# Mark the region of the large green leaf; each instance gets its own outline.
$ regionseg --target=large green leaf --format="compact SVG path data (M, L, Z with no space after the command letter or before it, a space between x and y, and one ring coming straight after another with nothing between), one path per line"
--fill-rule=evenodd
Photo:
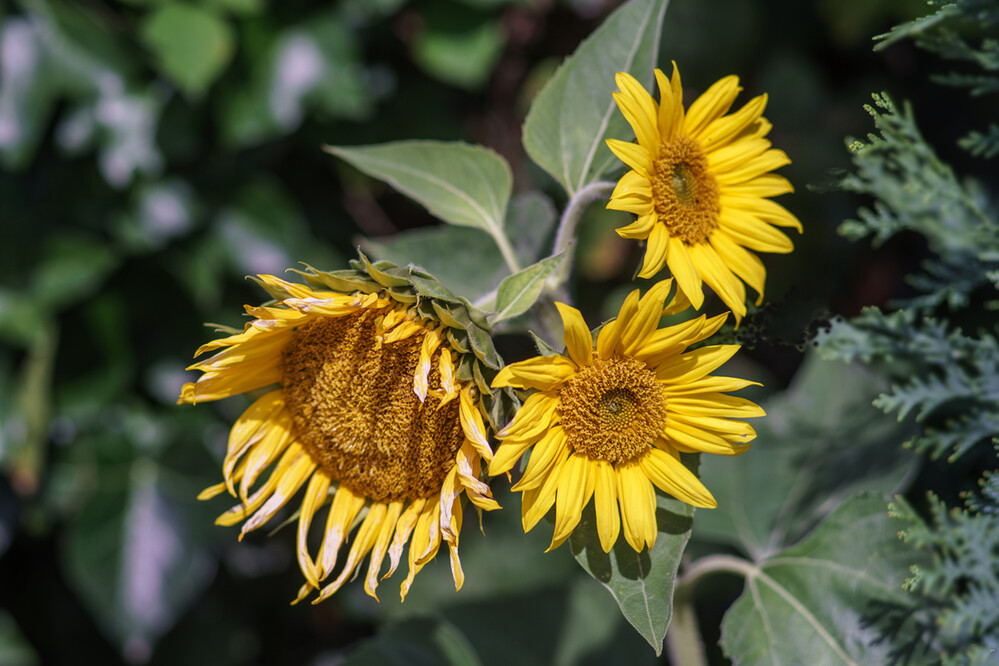
M608 554L600 547L592 501L587 507L570 540L572 552L582 567L611 592L628 622L648 641L659 656L672 615L674 586L680 560L690 536L693 507L657 493L657 508L656 515L659 531L655 544L651 549L638 553L621 536Z
M419 141L403 141L367 146L328 146L326 150L348 162L366 174L384 181L426 207L433 215L450 224L484 229L495 237L500 234L512 186L512 175L504 159L488 148L455 142Z
M144 19L140 32L143 41L153 53L162 72L189 96L200 96L219 75L228 64L234 52L234 39L230 26L212 11L195 5L170 3L156 9Z
M504 223L504 233L509 238L518 261L523 265L530 265L546 256L550 251L556 219L556 211L550 199L540 192L529 191L514 197L510 203Z
M900 447L908 429L872 406L871 402L884 388L883 382L859 365L822 361L816 353L808 356L788 390L763 404L768 416L753 421L758 434L750 449L739 457L703 456L701 468L702 480L716 498L719 508L698 512L696 538L724 542L738 547L757 560L798 539L843 499L864 489L890 493L906 482L915 460Z
M602 177L619 163L606 146L605 138L624 138L633 135L627 123L617 109L611 94L615 88L614 77L617 72L628 72L647 85L651 81L658 56L660 35L668 0L631 0L613 13L563 64L533 102L524 125L523 136L524 146L531 158L558 180L570 195Z
M877 665L890 663L894 645L876 628L889 613L902 613L912 605L912 597L901 588L910 566L918 556L896 536L901 524L888 516L886 496L864 493L843 503L800 543L757 564L745 565L746 589L723 618L721 646L737 666L784 664L864 664Z

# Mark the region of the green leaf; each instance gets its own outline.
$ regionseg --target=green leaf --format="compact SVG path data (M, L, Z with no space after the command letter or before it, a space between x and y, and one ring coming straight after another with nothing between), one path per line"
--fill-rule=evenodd
M208 539L194 531L210 529L209 506L199 506L194 497L200 484L194 479L183 477L186 483L177 483L181 477L177 470L164 470L148 456L134 456L133 447L140 443L153 448L157 442L142 442L140 434L163 436L164 423L151 423L142 414L131 413L125 425L135 420L134 433L117 436L105 434L77 444L95 446L99 459L95 490L66 528L61 542L64 572L103 630L120 645L129 662L147 661L157 639L172 627L214 576L216 562L208 547Z
M723 619L721 645L737 666L784 664L891 664L893 644L876 627L892 609L901 613L912 605L912 597L901 588L911 565L919 557L896 536L901 524L888 516L886 496L863 494L848 500L826 518L809 536L798 544L756 565L745 563L746 589Z
M661 654L663 643L672 615L675 580L681 557L689 539L692 523L693 507L657 493L657 508L656 515L659 531L654 547L637 554L621 535L609 554L604 553L599 543L593 503L588 504L578 525L573 532L570 541L573 554L584 570L611 592L628 622L653 646L657 656Z
M565 251L542 260L506 278L500 283L496 297L495 313L490 317L490 323L494 325L499 322L515 317L527 311L537 300L541 293L547 279L561 264L565 257Z
M455 294L474 301L494 290L496 285L509 273L495 244L487 234L475 229L444 225L440 226L407 230L389 237L373 239L363 239L361 243L363 250L378 259L388 260L400 266L415 265L429 272Z
M486 83L503 50L504 43L503 32L498 21L488 15L459 6L452 2L432 3L420 13L426 24L412 43L414 61L428 73L442 81L470 90L476 89Z
M651 81L659 50L660 35L668 0L632 0L612 13L597 30L578 47L575 53L566 60L533 102L523 128L524 146L531 158L562 184L570 196L586 185L595 181L620 164L606 146L605 139L632 136L630 128L613 101L614 77L617 72L629 72L639 81L647 84Z
M34 666L39 663L37 655L31 646L21 633L14 618L5 610L0 610L0 664L7 666Z
M788 390L763 403L768 415L753 422L758 434L750 449L739 457L703 456L701 468L702 481L716 497L718 508L698 513L695 537L737 546L756 561L798 539L843 499L865 489L891 493L907 482L915 461L901 446L910 428L886 417L871 403L886 385L862 366L823 361L817 354L808 355Z
M234 41L230 25L211 11L190 4L167 4L158 8L144 19L140 28L141 38L154 55L162 72L190 97L199 97L221 73L229 63L234 51Z
M450 623L439 619L415 619L386 626L376 637L367 641L355 650L341 663L345 666L480 666L481 662L474 649L465 636Z
M556 210L550 199L542 193L535 191L529 191L514 197L510 203L504 223L503 232L510 241L518 261L523 265L530 265L547 255L546 249L550 248L556 221Z
M215 7L223 11L228 11L235 15L244 16L259 15L264 9L266 4L266 0L208 0L207 4Z
M326 146L327 151L343 159L366 174L386 182L423 205L434 215L449 224L483 229L495 238L501 236L503 223L512 186L512 176L506 161L490 149L475 145L430 141L402 141L368 146Z
M120 261L104 243L89 237L65 234L52 240L44 249L43 255L29 286L31 296L44 307L54 309L64 307L93 293Z

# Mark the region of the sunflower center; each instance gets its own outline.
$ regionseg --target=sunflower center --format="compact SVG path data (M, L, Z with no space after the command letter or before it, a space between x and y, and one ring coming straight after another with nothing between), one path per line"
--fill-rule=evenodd
M710 171L707 158L697 141L689 137L679 137L660 145L658 156L654 162L651 180L654 206L659 220L665 225L670 234L691 245L706 241L716 226L720 208L718 183Z
M662 388L644 363L634 359L619 357L612 357L582 369L565 384L560 393L558 410L560 421L574 450L592 459L604 460L613 463L626 462L646 452L661 433L667 417L666 404Z
M328 474L356 493L377 501L415 500L438 493L446 476L455 463L455 455L464 440L457 399L440 406L440 399L431 395L421 404L412 387L424 334L419 333L394 343L378 344L375 320L387 311L363 310L343 317L318 319L300 328L282 353L282 382L296 437ZM439 389L439 373L430 372L430 389ZM432 368L438 367L439 350L432 359Z

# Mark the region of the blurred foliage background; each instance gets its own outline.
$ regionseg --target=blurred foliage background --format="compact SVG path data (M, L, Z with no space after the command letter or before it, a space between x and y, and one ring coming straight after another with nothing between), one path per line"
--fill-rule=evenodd
M323 144L359 144L411 138L464 140L492 147L512 163L516 189L538 181L556 199L560 190L523 155L519 130L530 101L558 64L618 3L604 0L190 0L20 0L0 7L0 663L132 663L386 663L408 663L412 642L425 644L429 654L468 655L484 664L653 663L650 647L623 621L612 598L561 550L544 556L544 534L520 535L518 500L499 492L509 510L486 517L486 539L470 530L462 545L467 585L456 595L444 560L427 567L404 606L388 591L377 605L352 585L321 606L287 607L300 583L290 533L236 542L235 531L213 527L223 505L195 501L197 491L217 481L228 427L241 410L235 400L195 410L174 405L192 352L211 335L202 322L241 326L240 305L262 300L245 274L279 273L303 260L322 269L341 269L358 244L435 223L422 208L320 151ZM720 76L738 74L748 94L768 93L773 142L795 161L784 172L799 190L781 201L806 225L792 255L766 257L769 306L745 326L747 376L764 378L770 391L788 386L809 336L834 313L848 315L906 293L900 277L926 250L906 237L874 251L839 238L836 227L858 207L858 198L830 188L834 170L850 164L843 137L870 131L862 106L876 89L914 100L923 130L962 173L983 173L989 165L952 147L968 127L984 127L998 109L992 104L952 105L950 91L927 81L930 57L904 41L876 54L870 38L925 11L919 0L673 0L666 15L660 64L678 61L690 100ZM615 312L641 255L639 248L613 234L623 217L593 205L582 224L573 294L590 321ZM515 360L530 343L508 335L500 350ZM718 614L739 592L720 586Z

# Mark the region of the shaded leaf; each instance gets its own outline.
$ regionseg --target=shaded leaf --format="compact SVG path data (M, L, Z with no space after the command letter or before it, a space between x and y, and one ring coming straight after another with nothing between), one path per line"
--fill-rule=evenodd
M447 83L471 90L481 87L488 79L503 50L504 36L499 21L490 16L450 2L430 3L420 12L425 24L412 43L413 60L429 74Z
M187 513L196 502L193 495L197 486L173 489L156 463L145 457L132 457L129 445L119 441L100 443L102 458L96 490L68 525L63 538L62 551L65 570L70 582L108 635L116 640L127 658L133 661L147 660L156 640L170 629L213 576L216 564L205 539L197 539ZM203 508L194 513L208 524Z
M201 95L221 73L228 64L234 52L234 40L230 26L211 11L194 5L168 3L156 9L144 19L140 29L142 40L153 53L162 72L189 96L196 97Z
M523 265L530 265L546 256L551 244L556 222L556 210L550 199L539 191L529 191L512 198L504 223L504 234L509 238L518 261Z
M672 615L675 580L680 561L689 538L692 524L693 507L658 493L656 517L659 531L654 547L639 553L635 552L621 535L609 554L604 552L599 544L593 502L589 503L570 539L573 554L584 570L611 592L625 618L653 646L657 656L662 652L663 643Z
M912 599L901 587L916 554L896 536L901 524L888 516L886 496L863 494L844 502L799 544L746 569L746 590L726 614L722 624L722 647L737 666L783 664L880 664L890 663L893 645L876 626L890 611L911 607Z
M768 416L751 420L758 434L750 449L739 457L703 456L701 470L702 480L716 498L719 508L697 514L696 537L736 545L756 561L801 537L844 498L863 490L892 492L906 482L915 460L901 448L909 429L882 414L871 403L886 385L862 366L823 361L816 353L807 356L788 390L763 403Z
M345 666L479 666L481 662L469 641L459 630L445 620L437 619L415 619L385 626L376 637L367 641L355 650L341 663Z
M34 650L21 633L14 618L6 611L0 609L0 664L7 666L34 666L40 662Z
M547 279L561 264L565 257L565 252L544 259L505 279L501 282L497 291L495 312L490 318L490 322L494 324L517 316L527 311L537 300L541 293Z
M628 72L645 85L651 81L659 50L659 39L668 0L632 0L612 13L598 29L579 46L573 55L566 60L533 102L523 128L524 146L531 158L560 182L570 196L620 164L605 145L605 138L625 138L633 135L623 116L619 113L611 95L616 72Z

